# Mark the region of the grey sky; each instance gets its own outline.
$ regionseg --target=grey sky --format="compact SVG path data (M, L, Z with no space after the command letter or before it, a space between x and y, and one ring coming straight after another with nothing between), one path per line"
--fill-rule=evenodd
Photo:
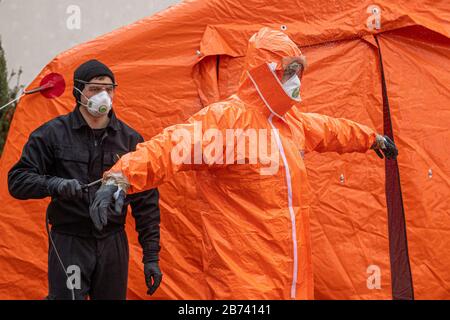
M177 0L72 0L0 0L0 34L2 41L2 45L6 53L8 70L22 68L23 72L20 83L27 85L33 80L44 66L59 53L76 45L87 41L120 27L131 23L144 17L149 16L181 1ZM77 20L77 7L80 11L79 20ZM77 21L81 22L77 30Z

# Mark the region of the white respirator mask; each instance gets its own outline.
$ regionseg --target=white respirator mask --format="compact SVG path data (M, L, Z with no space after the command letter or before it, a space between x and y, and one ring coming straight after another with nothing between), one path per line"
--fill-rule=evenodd
M301 83L300 79L298 75L294 75L282 85L283 88L287 95L292 99L299 102L301 101L300 92ZM276 71L276 68L278 64L275 62L270 62L272 63L268 63L269 68L274 72Z
M95 95L90 98L87 98L78 88L74 88L78 91L88 100L87 104L84 104L80 102L79 103L84 106L91 115L95 117L100 117L104 115L109 113L112 107L112 102L111 98L107 92L103 91Z
M301 101L300 92L301 83L300 79L298 75L294 75L282 85L284 90L289 97L294 100L299 102Z

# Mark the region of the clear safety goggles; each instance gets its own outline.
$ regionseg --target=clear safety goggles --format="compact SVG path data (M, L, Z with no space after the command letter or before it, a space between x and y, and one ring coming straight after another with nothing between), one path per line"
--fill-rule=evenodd
M79 82L84 84L86 89L92 94L97 94L103 91L105 91L109 94L113 93L115 88L119 85L115 84L108 84L93 82L88 82L81 80L76 79L75 81Z
M284 71L283 74L283 78L289 79L295 75L297 75L301 78L303 74L304 68L304 58L300 57L284 57L282 61L282 66Z

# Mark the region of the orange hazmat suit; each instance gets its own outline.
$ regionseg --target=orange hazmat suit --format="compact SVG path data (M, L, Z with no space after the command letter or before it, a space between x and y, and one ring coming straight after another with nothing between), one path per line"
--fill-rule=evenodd
M134 193L155 187L171 179L178 171L197 170L197 187L207 201L207 206L201 210L203 253L204 275L213 299L314 299L309 214L309 205L311 194L303 158L305 153L314 151L346 153L355 152L367 152L375 142L377 134L372 129L349 120L301 112L293 99L286 94L277 75L283 64L283 58L303 57L301 51L286 34L263 27L259 32L252 36L249 42L245 66L237 93L225 100L207 106L191 117L186 123L168 127L150 140L138 145L137 150L123 156L104 177L121 174L129 184L128 193ZM276 70L271 69L270 63L276 63Z

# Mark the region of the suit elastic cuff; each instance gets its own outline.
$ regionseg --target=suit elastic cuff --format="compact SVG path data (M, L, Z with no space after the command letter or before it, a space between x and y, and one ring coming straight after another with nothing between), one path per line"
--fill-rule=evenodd
M159 256L160 248L159 244L151 243L150 243L143 246L143 263L145 263L159 261Z
M58 195L57 192L57 188L63 179L58 177L51 177L47 179L46 178L44 190L45 188L46 190L51 197L55 197Z
M155 262L159 261L159 252L144 252L144 254L142 258L142 263Z

